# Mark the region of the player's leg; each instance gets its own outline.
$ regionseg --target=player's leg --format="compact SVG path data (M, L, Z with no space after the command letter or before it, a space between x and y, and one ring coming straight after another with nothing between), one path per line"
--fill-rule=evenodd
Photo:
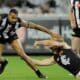
M38 77L42 78L46 78L39 70L36 66L32 61L30 57L25 53L19 40L17 38L15 41L14 39L11 43L11 47L12 46L14 50L15 48L15 50L20 57L23 58L26 63L35 71L38 76Z
M72 42L71 40L72 44L72 48L75 53L77 53L78 56L79 54L79 52L80 40L78 37L72 37Z
M76 77L76 80L80 80L80 77Z
M76 76L76 80L80 80L80 71Z
M79 56L80 54L80 44L79 46ZM80 37L79 39L79 45L80 43Z
M0 45L0 62L1 66L0 69L0 73L1 75L4 70L8 62L8 61L3 58L2 56L3 50L4 52L5 45L1 44Z
M4 60L2 56L2 54L5 48L5 45L4 44L0 44L0 61L3 61Z

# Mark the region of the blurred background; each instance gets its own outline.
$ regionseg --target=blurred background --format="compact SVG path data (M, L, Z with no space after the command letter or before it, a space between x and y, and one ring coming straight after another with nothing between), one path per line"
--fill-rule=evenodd
M69 20L68 9L69 5L68 0L0 0L0 14L4 13L8 13L8 11L12 8L16 8L19 12L19 17L26 20L31 21L35 23L39 24L46 27L52 31L60 34L65 40L66 41L70 44L71 34L71 32ZM34 44L35 40L47 39L52 38L47 34L36 30L30 29L26 29L22 27L22 29L21 27L18 31L17 29L17 33L21 41L26 52L30 54L37 54L37 55L45 53L44 54L50 53L50 52L46 47L34 48L33 46L33 42ZM13 54L11 53L15 54L15 53L9 45L8 45L5 51L6 54Z
M19 17L27 21L27 20L43 26L54 32L55 32L61 35L65 40L67 42L70 44L71 36L71 28L69 18L68 12L69 4L68 0L0 0L0 14L7 13L8 13L10 9L15 8L19 11ZM9 62L7 63L9 63L6 69L2 75L1 74L0 80L39 80L32 70L27 66L25 65L23 60L19 57L17 56L13 56L16 55L16 54L12 48L7 43L6 49L4 53L6 55L8 55L4 57L7 58ZM49 58L52 54L52 52L46 47L42 46L38 48L34 48L33 45L36 40L49 39L51 38L50 35L47 34L33 29L26 29L22 27L23 28L18 29L17 32L18 36L21 41L26 53L29 55L33 55L29 57L41 60L45 58ZM39 67L42 73L46 74L48 77L48 79L46 80L75 80L71 73L69 73L57 65L52 65L54 66L43 67Z

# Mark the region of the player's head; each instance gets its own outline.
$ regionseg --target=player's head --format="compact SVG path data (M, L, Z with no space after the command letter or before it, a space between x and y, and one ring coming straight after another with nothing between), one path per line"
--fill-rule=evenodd
M19 12L15 9L11 9L9 12L8 17L9 22L13 24L17 21L18 13Z

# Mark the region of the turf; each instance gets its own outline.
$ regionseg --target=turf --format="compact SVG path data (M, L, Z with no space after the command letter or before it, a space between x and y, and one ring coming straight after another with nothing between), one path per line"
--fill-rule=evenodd
M42 80L44 79L39 79L35 74L25 63L25 62L18 57L16 56L10 57L12 56L7 56L6 58L8 59L9 63L6 68L3 74L1 75L0 76L0 80ZM57 65L51 65L53 66L43 67L39 67L39 68L42 72L48 76L48 79L45 80L75 80L73 76L71 75L69 74L71 73L69 73ZM41 59L46 57L40 57L42 56L38 57L33 57L36 58Z

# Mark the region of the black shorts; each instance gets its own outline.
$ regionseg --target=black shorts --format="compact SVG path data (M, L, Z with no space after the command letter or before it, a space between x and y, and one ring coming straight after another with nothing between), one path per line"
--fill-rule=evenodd
M80 39L80 29L76 28L77 29L73 29L73 31L72 36L75 37L79 37Z
M14 36L10 36L8 37L10 38L6 39L2 37L0 39L0 44L12 43L12 41L17 40L15 39L19 39L18 38L17 34L12 35Z

